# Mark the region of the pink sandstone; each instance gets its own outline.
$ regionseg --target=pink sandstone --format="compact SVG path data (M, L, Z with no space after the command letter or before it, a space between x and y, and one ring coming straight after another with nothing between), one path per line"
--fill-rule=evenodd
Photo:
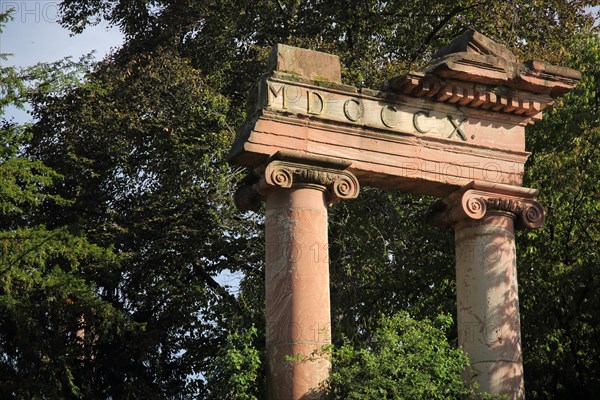
M505 395L514 400L524 399L524 388L514 227L538 228L544 223L544 208L534 200L537 190L522 187L525 162L529 154L525 148L525 126L541 119L543 111L552 106L555 98L572 89L581 75L576 71L535 60L521 63L507 48L470 29L434 55L435 59L426 67L389 80L379 90L359 89L341 83L340 65L337 56L283 45L276 46L270 57L270 72L259 80L249 101L248 118L239 133L229 155L232 163L249 168L250 172L237 191L235 201L239 208L257 210L266 200L266 295L268 400L320 398L320 390L329 376L330 362L319 350L330 341L329 279L327 245L327 209L337 201L357 197L361 185L441 197L431 207L426 220L433 225L454 228L456 248L456 272L459 343L470 358L475 376L467 374L465 379L477 379L483 391Z

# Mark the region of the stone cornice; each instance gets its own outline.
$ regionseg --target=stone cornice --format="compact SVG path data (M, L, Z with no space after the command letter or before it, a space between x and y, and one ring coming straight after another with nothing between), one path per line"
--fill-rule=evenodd
M394 78L385 83L385 88L413 96L427 98L435 101L529 117L533 121L541 119L541 112L553 105L553 99L571 90L581 78L581 74L573 69L552 65L539 60L531 60L523 63L504 46L473 30L468 30L434 55L434 60L421 71Z
M330 205L340 200L352 199L358 196L360 189L359 181L353 174L344 170L350 166L349 162L327 157L317 157L290 151L280 151L270 157L266 164L255 169L247 178L242 181L235 194L235 203L239 210L259 210L261 202L271 191L279 189L287 189L304 186L313 186L327 192L327 200Z
M451 104L477 109L486 110L527 117L534 121L540 120L542 116L542 111L552 106L554 101L548 94L536 94L516 89L443 78L418 72L412 72L401 77L395 78L386 83L386 88L398 92L416 97L425 98L442 103Z
M492 213L505 213L517 219L517 226L533 229L541 227L545 218L543 207L532 198L537 194L536 190L505 185L491 185L474 181L445 198L437 201L429 208L426 219L429 223L436 226L452 226L462 221L479 220Z

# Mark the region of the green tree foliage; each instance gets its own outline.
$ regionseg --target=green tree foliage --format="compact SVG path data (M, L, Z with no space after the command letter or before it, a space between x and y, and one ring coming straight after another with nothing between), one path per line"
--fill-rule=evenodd
M110 338L111 346L98 346L93 367L104 380L95 382L94 396L105 393L116 398L134 398L143 393L146 398L167 398L197 393L202 390L204 380L189 378L205 372L207 363L216 354L229 318L240 319L247 314L242 300L236 299L215 278L225 270L234 272L244 269L252 272L252 260L263 256L243 251L249 235L234 224L240 218L233 207L230 183L233 175L223 159L233 138L225 117L229 105L226 99L208 87L202 74L171 50L161 48L149 53L136 53L123 59L116 55L105 60L87 77L86 83L63 96L35 96L34 113L38 120L33 129L30 153L63 174L64 178L58 192L74 202L66 211L48 213L52 222L73 221L96 244L112 248L122 257L122 268L98 279L111 302L139 324L140 330L119 332Z
M433 322L428 320L418 321L410 318L408 314L403 312L391 317L383 316L379 318L368 339L359 346L351 340L346 340L344 344L333 350L333 371L330 379L327 398L349 400L402 399L463 399L475 396L474 387L465 384L461 378L461 374L469 365L467 356L449 343L445 333L452 325L452 319L448 316L441 315Z
M541 231L523 233L519 240L521 292L528 397L566 399L572 391L590 399L597 392L598 324L592 311L597 305L597 185L597 98L597 48L590 41L572 47L574 37L591 32L593 20L585 8L599 4L598 0L465 0L457 1L299 0L211 1L65 0L60 4L63 25L78 33L102 17L126 33L126 45L92 69L83 82L63 91L48 88L43 82L61 82L40 67L33 76L41 90L27 91L36 123L21 136L5 135L13 159L25 160L10 176L24 196L11 188L5 220L22 225L4 228L7 235L22 227L34 229L27 257L38 257L27 272L54 271L58 264L65 277L75 276L89 295L66 296L65 306L55 311L88 325L83 359L68 368L50 362L44 375L21 375L33 383L16 398L192 398L234 394L260 397L263 379L252 348L263 351L263 242L260 215L236 213L231 202L233 188L243 172L231 169L224 160L234 134L245 118L244 103L248 90L264 70L271 45L280 42L335 53L342 59L344 83L370 86L427 62L433 52L469 26L508 46L523 59L536 57L558 64L573 54L572 64L586 72L585 91L570 97L542 125L530 132L528 145L533 154L528 185L542 188L542 201L549 206L548 226ZM366 189L358 200L335 205L330 214L332 317L335 345L355 351L352 356L368 358L363 342L390 354L401 350L391 342L374 342L379 315L406 311L419 320L455 312L452 232L424 226L421 217L433 199ZM85 249L87 255L40 257L34 243L54 243L42 229L57 233L66 250ZM20 370L37 371L41 352L22 353ZM419 344L418 331L438 334L417 322L399 321ZM223 272L235 272L241 279L238 293L223 283ZM36 321L41 327L50 313L49 296L35 305L47 304ZM13 72L3 68L3 79L16 89L21 84ZM37 331L19 330L20 340L35 343ZM28 285L15 303L33 304ZM17 331L2 327L5 343L15 339ZM31 318L35 309L19 308L18 318ZM360 390L360 380L348 381L348 390ZM448 340L453 344L455 328L448 330ZM60 346L50 346L44 337L43 345L61 352ZM14 370L15 361L7 359L6 368ZM67 332L67 323L51 322ZM77 349L59 353L76 356ZM451 353L442 362L457 360ZM67 292L69 284L54 286ZM225 380L226 373L241 379ZM247 333L257 325L257 336Z
M217 355L207 371L206 379L210 384L206 398L213 400L257 400L265 398L264 385L258 385L261 371L261 358L255 343L259 332L254 326L239 332L235 331L228 334L225 345L221 347Z
M61 3L63 25L78 33L102 17L122 29L130 44L147 48L168 44L192 59L194 66L204 71L219 88L238 95L237 100L243 101L245 90L262 71L265 49L277 43L286 43L334 52L340 56L345 67L345 83L374 85L389 75L427 61L433 52L470 26L508 46L524 57L541 57L552 62L560 62L566 55L568 44L575 32L589 28L594 19L586 13L585 7L599 4L597 0L564 1L560 0L469 0L451 1L429 0L269 0L175 1L161 0L149 2L133 0L116 0L92 1L68 0Z
M584 73L582 81L573 92L565 96L543 120L528 131L528 145L534 150L527 176L529 185L541 189L540 200L546 206L547 218L544 229L522 234L520 252L522 256L520 278L523 307L524 356L531 398L595 398L600 392L600 330L600 254L598 246L600 242L600 105L600 39L597 35L578 37L574 42L568 64Z
M29 126L18 124L3 117L7 106L22 106L27 93L34 91L47 93L59 91L77 75L77 70L64 69L65 65L76 66L67 60L56 64L40 65L22 70L9 67L0 67L0 82L4 85L0 100L0 217L0 367L2 377L0 388L0 398L81 398L82 381L92 374L87 364L94 353L89 350L97 335L104 335L106 331L127 325L127 317L99 295L99 289L89 277L119 268L119 258L109 249L90 243L82 232L66 224L48 224L43 211L50 206L59 211L69 205L69 201L58 195L50 193L50 188L60 184L62 176L39 160L35 160L25 154L32 136ZM9 14L0 14L0 27L9 18Z

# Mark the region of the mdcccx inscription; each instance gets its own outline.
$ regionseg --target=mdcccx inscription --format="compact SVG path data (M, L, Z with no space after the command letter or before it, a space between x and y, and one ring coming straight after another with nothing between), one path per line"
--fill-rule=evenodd
M463 128L468 119L461 115L454 115L445 111L437 111L432 109L422 110L407 107L397 103L386 102L364 96L356 96L324 90L319 90L303 86L266 80L266 84L259 85L259 97L258 108L266 107L273 110L332 120L381 129L392 130L399 132L433 136L465 142L475 137L468 138Z

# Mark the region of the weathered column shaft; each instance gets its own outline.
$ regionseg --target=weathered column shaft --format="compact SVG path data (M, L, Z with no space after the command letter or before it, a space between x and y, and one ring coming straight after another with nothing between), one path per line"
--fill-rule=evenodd
M277 190L268 195L266 209L266 311L269 400L306 399L329 377L330 363L327 358L318 354L322 347L330 342L330 310L327 227L327 206L323 187L307 185L297 188Z
M236 203L239 209L260 209L260 202L266 198L266 269L265 273L266 303L267 392L269 400L304 400L322 398L323 385L329 376L330 364L329 358L321 349L331 341L328 242L328 207L339 200L356 198L361 187L355 176L344 170L350 166L350 162L324 157L309 156L303 153L280 151L269 158L264 166L257 168L236 191Z
M524 383L521 342L515 239L514 235L515 223L527 228L538 228L544 223L544 210L533 198L538 192L532 189L474 181L434 204L428 214L428 221L435 225L453 227L455 234L456 264L457 316L459 346L467 353L472 367L465 373L467 380L475 379L479 383L481 392L506 395L512 400L524 400Z
M488 213L480 220L469 220L458 223L455 227L457 308L459 330L458 334L459 344L468 355L481 391L509 395L509 399L524 399L524 384L521 345L515 245L514 236L514 214L501 211L493 211Z

